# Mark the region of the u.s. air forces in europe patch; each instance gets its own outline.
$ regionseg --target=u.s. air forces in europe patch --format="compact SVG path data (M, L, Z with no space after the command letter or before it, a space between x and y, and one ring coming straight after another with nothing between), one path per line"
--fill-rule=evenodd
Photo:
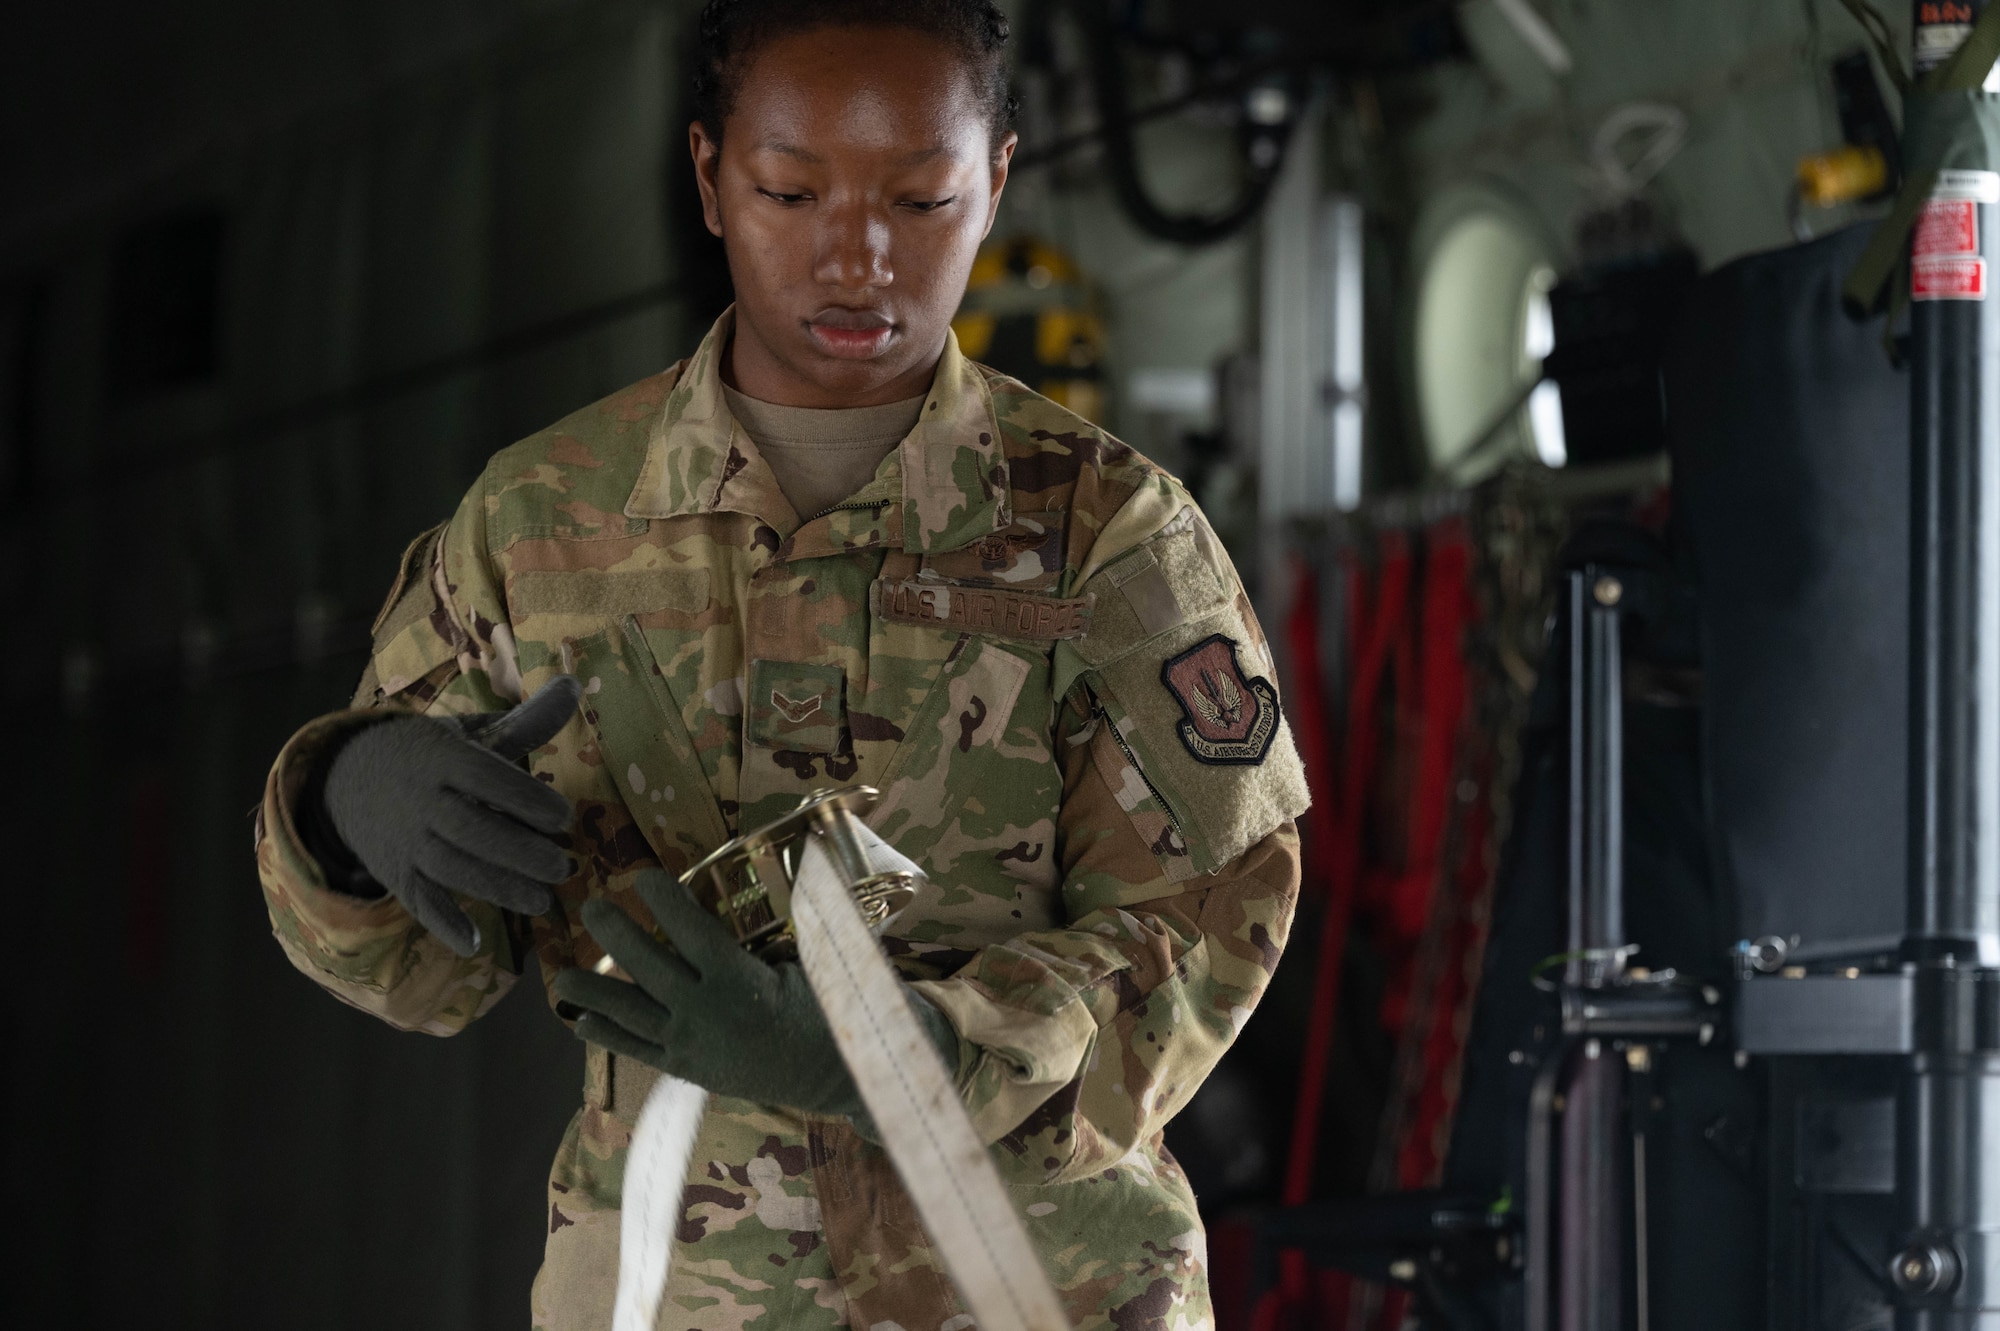
M1199 762L1224 765L1255 765L1263 761L1276 735L1279 713L1276 691L1266 678L1245 676L1237 655L1238 643L1217 633L1162 663L1161 681L1186 714L1177 727L1184 745Z

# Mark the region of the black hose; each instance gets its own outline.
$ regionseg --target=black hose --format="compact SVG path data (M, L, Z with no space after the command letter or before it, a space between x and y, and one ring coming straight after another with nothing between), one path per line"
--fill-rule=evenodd
M1103 5L1085 0L1074 8L1088 50L1109 182L1123 210L1142 231L1168 241L1191 246L1210 244L1233 235L1255 217L1265 203L1281 167L1291 121L1256 127L1255 136L1272 145L1266 163L1245 156L1245 183L1236 200L1220 213L1201 215L1169 213L1151 197L1140 175L1133 116L1130 112L1122 56L1109 18Z

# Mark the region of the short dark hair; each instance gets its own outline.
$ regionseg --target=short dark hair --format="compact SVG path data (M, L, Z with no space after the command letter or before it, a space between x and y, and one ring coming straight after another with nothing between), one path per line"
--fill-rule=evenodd
M955 46L966 63L986 113L995 148L1011 128L1016 103L1010 93L1005 54L1010 22L990 0L708 0L699 17L693 91L694 114L715 141L720 143L724 122L733 108L742 77L758 50L771 39L784 35L834 27L877 27L909 29Z

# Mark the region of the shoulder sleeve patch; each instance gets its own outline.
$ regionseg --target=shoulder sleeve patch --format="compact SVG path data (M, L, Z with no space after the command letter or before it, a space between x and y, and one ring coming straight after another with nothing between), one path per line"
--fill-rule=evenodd
M1108 564L1082 587L1098 597L1089 637L1058 645L1058 684L1081 680L1145 788L1185 845L1151 841L1170 879L1219 870L1284 822L1301 814L1309 802L1303 769L1279 704L1268 647L1229 561L1192 507L1151 540ZM1073 652L1068 672L1060 658Z
M1217 632L1163 662L1159 675L1163 686L1184 711L1176 729L1186 750L1199 762L1214 765L1258 765L1264 761L1276 737L1280 715L1276 690L1264 676L1246 676L1239 657L1240 643Z

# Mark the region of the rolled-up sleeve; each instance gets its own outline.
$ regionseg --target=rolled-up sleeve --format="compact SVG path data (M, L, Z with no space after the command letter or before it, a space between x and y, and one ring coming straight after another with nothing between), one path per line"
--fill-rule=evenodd
M362 897L336 887L306 827L325 753L354 730L396 715L472 713L506 706L519 698L518 672L484 544L484 486L475 487L451 522L418 537L405 552L394 586L374 626L371 654L351 708L309 721L285 744L269 773L256 822L256 862L274 934L291 963L334 996L401 1029L453 1035L492 1007L520 974L527 950L523 923L483 901L460 901L479 929L481 944L474 957L461 958L420 926L392 896Z

